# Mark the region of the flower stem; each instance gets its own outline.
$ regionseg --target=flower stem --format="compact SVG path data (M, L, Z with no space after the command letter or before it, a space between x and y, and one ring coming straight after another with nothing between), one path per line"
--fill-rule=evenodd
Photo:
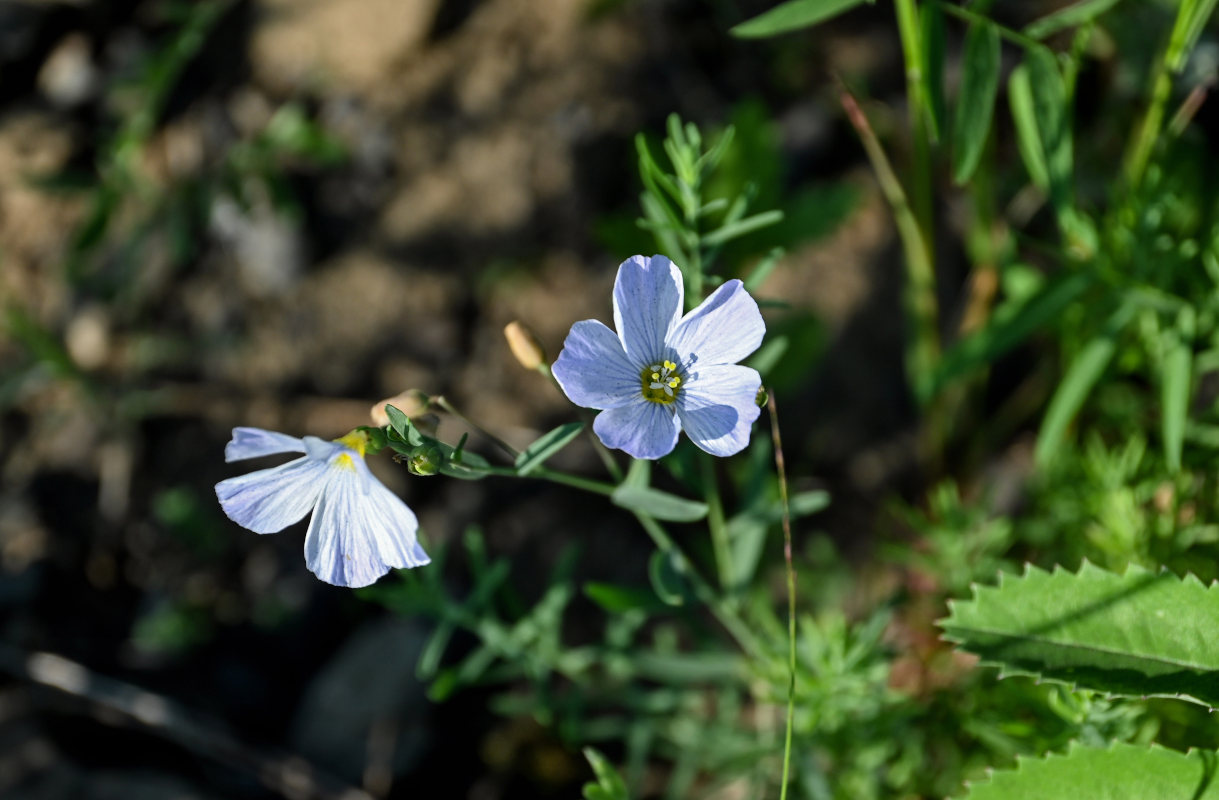
M494 443L512 458L514 459L520 454L517 450L507 443L481 426L471 420L457 409L441 394L430 398L431 404L436 406L465 423L469 427L476 431Z
M930 381L939 358L938 315L934 269L930 250L919 222L903 188L869 122L854 97L845 86L840 86L840 99L846 115L858 134L873 168L882 191L891 208L905 255L907 273L904 294L905 308L912 331L906 355L907 376L916 397L921 403L928 402L931 392Z
M610 496L617 487L615 485L541 467L536 468L527 475L521 477L514 468L493 466L480 469L483 474L506 477L525 478L534 478L560 484L605 496Z
M934 261L933 226L933 191L929 123L931 114L924 73L923 45L916 0L895 0L895 9L903 51L907 86L907 106L913 141L913 166L912 207L920 230L929 261Z
M789 778L794 720L796 665L796 591L793 562L793 552L788 490L785 472L785 462L781 441L777 408L774 393L770 391L768 401L776 469L782 505L782 524L784 535L784 551L788 600L789 670L788 696L781 792L780 800L786 800Z
M700 454L702 463L702 475L704 494L708 507L708 523L720 586L726 589L732 584L731 568L732 560L722 502L717 483L713 458L705 454Z
M689 581L698 599L706 606L746 653L754 657L760 656L761 650L756 639L741 617L729 607L725 599L716 592L696 570L684 553L675 543L656 519L642 512L634 511L634 515L659 549L674 558L681 572Z
M1199 0L1183 0L1180 5L1167 48L1157 66L1153 80L1151 101L1136 135L1131 143L1125 166L1126 180L1131 189L1137 189L1162 128L1167 103L1171 95L1173 74L1181 68L1190 47L1191 21L1198 12ZM1213 0L1202 0L1206 5L1213 5Z

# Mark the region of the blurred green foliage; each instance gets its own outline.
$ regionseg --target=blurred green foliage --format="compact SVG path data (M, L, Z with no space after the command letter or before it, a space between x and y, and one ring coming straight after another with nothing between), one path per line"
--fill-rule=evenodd
M946 604L1029 564L1077 570L1085 560L1121 574L1129 565L1219 579L1219 407L1219 198L1208 134L1191 120L1216 70L1191 54L1201 39L1212 49L1212 0L1141 4L1085 0L1023 22L1012 5L896 0L894 10L905 61L907 129L871 128L872 106L842 94L897 220L910 289L935 324L907 326L925 372L906 375L921 416L915 455L923 489L888 503L875 530L858 531L870 558L850 561L836 540L801 525L794 555L799 589L795 675L789 673L781 591L780 503L771 437L759 430L738 460L710 468L685 444L655 470L637 464L604 501L635 512L641 523L699 523L706 540L681 532L694 557L659 544L640 586L576 580L579 549L569 548L541 586L517 587L508 556L492 557L477 527L458 543L432 548L433 563L358 593L393 612L428 619L434 627L415 671L438 703L471 686L499 686L493 708L506 715L530 715L585 752L594 780L584 787L585 800L639 799L650 785L664 798L777 795L788 686L795 685L792 791L810 800L957 795L992 768L1014 768L1019 756L1128 751L1119 744L1219 748L1219 735L1206 711L1170 701L1111 696L1081 678L1078 688L996 677L939 638ZM345 151L300 102L278 107L260 132L230 141L200 169L181 175L149 166L176 83L232 3L165 5L172 30L128 79L108 88L107 135L86 172L32 177L47 191L81 193L90 212L71 238L63 279L80 298L106 301L130 328L156 328L142 277L157 249L175 270L194 260L218 198L300 222L291 171L337 165ZM785 409L794 408L830 343L814 314L767 295L767 278L800 265L786 256L831 233L857 206L856 190L842 181L808 184L792 177L769 100L745 99L713 135L673 115L662 137L648 130L636 138L642 208L600 220L596 234L611 253L666 252L683 267L692 304L719 282L740 275L768 308L769 340L750 360ZM153 403L96 381L74 364L58 332L8 300L4 330L23 350L22 360L0 378L0 409L12 403L26 381L65 381L121 420ZM582 431L576 423L542 436L510 469L429 437L395 416L389 446L423 471L461 478L528 476L556 480L544 463ZM214 623L208 610L175 595L148 602L130 631L132 644L145 653L185 655L208 640ZM158 526L204 559L217 555L207 500L185 485L154 495L150 511ZM849 0L794 0L732 30L748 39L798 31L863 5ZM814 488L792 495L795 519L824 510L829 495ZM946 79L957 40L965 76L954 92ZM272 627L287 613L268 602L255 620ZM162 350L162 362L187 358L194 342ZM799 476L812 460L795 446L786 453ZM772 54L784 66L801 51L789 41ZM569 622L577 613L596 633L574 637ZM959 288L942 286L952 264L966 275ZM725 617L742 620L745 634L721 630ZM615 14L616 3L598 3L596 14Z

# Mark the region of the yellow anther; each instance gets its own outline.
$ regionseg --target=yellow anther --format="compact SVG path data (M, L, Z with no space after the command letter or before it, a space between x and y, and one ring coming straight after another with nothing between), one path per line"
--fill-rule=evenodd
M654 381L658 381L660 377L658 372L653 372L651 376L652 380Z
M676 368L676 364L667 360L663 362L663 366L667 369L672 370Z

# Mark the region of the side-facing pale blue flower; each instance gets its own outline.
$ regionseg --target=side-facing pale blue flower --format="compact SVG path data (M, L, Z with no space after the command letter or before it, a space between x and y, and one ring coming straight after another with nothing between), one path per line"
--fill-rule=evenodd
M417 542L417 519L407 505L373 476L364 460L366 438L359 431L333 442L306 435L303 439L255 428L238 427L224 450L226 462L284 453L304 453L302 457L283 464L222 481L214 487L226 516L244 527L257 533L276 533L313 512L305 540L304 550L307 567L326 583L353 588L370 585L392 568L419 567L431 561Z
M637 459L657 459L672 451L682 429L698 447L716 456L730 456L747 446L751 426L760 413L755 400L762 381L756 370L736 364L759 347L766 329L757 305L739 280L729 280L683 317L684 293L681 272L668 258L658 255L651 258L636 256L620 264L613 292L614 320L617 334L599 321L587 320L574 324L551 371L568 397L579 406L602 410L594 422L594 431L606 446L621 449Z

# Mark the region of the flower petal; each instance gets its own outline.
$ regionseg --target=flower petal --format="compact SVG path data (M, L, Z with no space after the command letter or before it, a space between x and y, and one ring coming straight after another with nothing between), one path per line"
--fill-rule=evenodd
M665 343L668 335L682 315L684 292L680 270L666 257L657 255L650 258L635 256L620 265L613 292L614 317L617 333L631 362L640 364L666 357Z
M717 456L728 456L739 452L748 445L752 423L758 418L760 410L756 403L756 396L761 384L760 376L755 369L737 365L716 365L703 367L693 374L676 404L681 425L691 440L703 450Z
M236 523L256 533L275 533L302 519L313 507L326 482L327 464L305 456L275 467L256 471L216 483L216 494L226 515Z
M765 334L765 325L756 302L745 289L741 281L735 279L726 282L698 306L683 317L666 341L677 352L681 362L696 369L702 365L735 364L758 348Z
M635 458L646 459L657 459L671 452L676 444L680 426L672 409L666 405L650 402L641 398L629 405L603 411L594 420L594 431L606 447L620 449Z
M330 465L331 477L319 500L307 533L304 548L307 567L322 580L333 585L357 588L372 584L392 568L416 567L429 563L430 559L417 542L417 518L404 502L371 475L363 461L358 457L346 465L340 461Z
M230 462L281 453L305 453L305 448L301 439L284 434L251 427L237 427L232 430L232 438L227 444L225 450L225 461Z
M607 326L597 320L585 320L574 324L557 359L552 366L552 373L569 399L577 405L588 408L603 409L622 406L641 395L640 372L627 358L620 340Z

